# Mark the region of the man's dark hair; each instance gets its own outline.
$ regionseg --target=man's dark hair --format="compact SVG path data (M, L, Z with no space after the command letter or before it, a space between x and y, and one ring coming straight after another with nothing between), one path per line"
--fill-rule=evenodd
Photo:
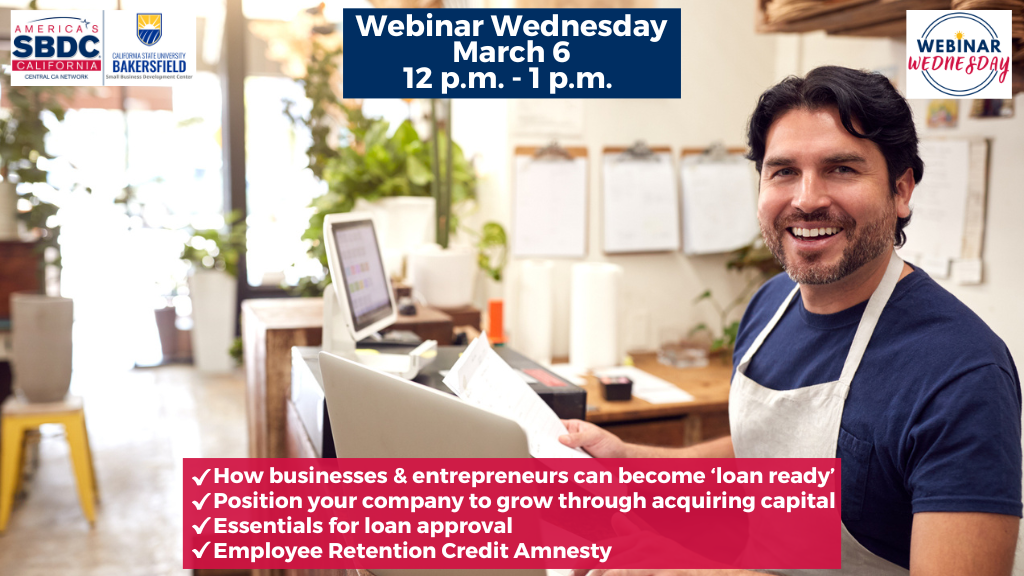
M915 183L919 183L923 175L923 163L918 154L918 139L911 111L906 101L884 75L835 66L823 66L810 71L805 78L791 76L762 93L750 120L748 131L749 159L754 161L760 174L765 154L767 134L773 122L790 110L798 108L813 110L829 107L837 107L843 127L855 137L868 139L878 145L886 161L891 192L896 195L896 181L908 168L912 168ZM910 216L897 219L894 242L897 247L902 246L907 239L903 230L910 220ZM855 119L865 132L858 132L853 124Z

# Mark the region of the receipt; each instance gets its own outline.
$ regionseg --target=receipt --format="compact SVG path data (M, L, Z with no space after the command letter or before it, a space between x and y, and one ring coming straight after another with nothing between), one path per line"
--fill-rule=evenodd
M444 383L462 399L487 410L515 421L523 428L527 436L531 455L538 458L564 458L573 457L586 458L590 456L581 450L567 447L558 441L558 437L569 433L556 414L529 386L490 346L485 333L473 341L444 378Z

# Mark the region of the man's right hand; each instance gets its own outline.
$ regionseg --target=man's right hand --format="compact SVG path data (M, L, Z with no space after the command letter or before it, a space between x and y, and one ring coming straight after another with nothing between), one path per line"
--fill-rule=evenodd
M683 448L648 446L624 442L614 434L591 423L574 419L562 421L569 433L558 438L561 443L572 448L581 448L594 457L603 458L637 458L641 457L654 458L729 458L736 457L730 435Z
M558 438L561 443L572 448L581 448L593 456L600 458L622 458L631 457L628 445L612 433L591 423L575 419L562 421L569 433Z

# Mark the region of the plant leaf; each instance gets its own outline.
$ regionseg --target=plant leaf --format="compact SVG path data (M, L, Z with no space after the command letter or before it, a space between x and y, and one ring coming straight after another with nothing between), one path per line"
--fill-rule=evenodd
M406 174L410 182L417 186L427 186L432 181L433 176L429 168L415 156L409 156L406 160Z

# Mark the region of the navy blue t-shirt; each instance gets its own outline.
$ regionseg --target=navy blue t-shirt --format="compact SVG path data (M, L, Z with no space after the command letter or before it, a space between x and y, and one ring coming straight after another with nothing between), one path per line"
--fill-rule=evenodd
M1019 377L1007 347L980 318L918 268L899 281L880 318L852 384L843 412L836 456L842 459L842 520L852 535L872 553L909 569L912 514L919 512L982 512L1021 516L1021 394ZM753 358L745 374L759 384L779 391L838 380L867 301L831 315L807 312L798 292L783 316ZM733 363L740 359L796 284L784 273L768 281L754 296L741 321Z

